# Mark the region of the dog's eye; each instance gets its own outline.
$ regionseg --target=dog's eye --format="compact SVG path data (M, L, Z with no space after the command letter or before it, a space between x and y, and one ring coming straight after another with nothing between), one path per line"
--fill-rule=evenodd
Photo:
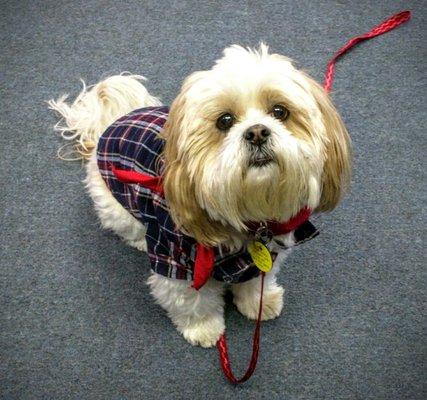
M274 105L272 109L271 114L276 118L282 121L286 120L288 118L289 114L290 113L288 109L281 105Z
M226 131L230 129L234 123L234 119L233 115L229 114L230 113L226 113L222 115L217 119L216 124L217 128L222 131Z

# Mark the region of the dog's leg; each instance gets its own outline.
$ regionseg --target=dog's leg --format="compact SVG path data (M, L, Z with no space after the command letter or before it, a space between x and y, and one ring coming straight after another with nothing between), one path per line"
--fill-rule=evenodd
M179 331L190 344L195 345L199 345L203 347L210 347L214 346L225 329L223 312L224 304L223 294L224 288L223 284L212 279L207 282L199 291L191 287L191 282L167 278L153 272L147 282L154 298L161 307L166 310L169 316Z
M263 307L261 317L262 320L268 320L273 319L279 316L283 307L283 302L284 288L277 283L276 279L276 275L281 265L287 256L287 252L283 252L278 255L270 272L266 273L264 284ZM257 277L249 281L238 284L233 284L231 288L233 295L233 301L240 313L250 319L256 320L258 316L260 298L261 282L261 277Z
M96 158L95 152L87 163L87 174L85 182L89 193L94 203L95 209L103 227L111 230L120 236L130 245L142 251L146 251L146 242L145 238L146 228L123 207L114 197L106 185L98 169Z

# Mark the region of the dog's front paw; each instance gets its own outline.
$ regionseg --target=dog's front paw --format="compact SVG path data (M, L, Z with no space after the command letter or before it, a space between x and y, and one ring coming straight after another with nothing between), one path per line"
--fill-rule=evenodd
M185 338L190 344L200 346L206 348L215 346L217 342L220 337L224 332L225 328L224 319L222 315L215 315L202 318L194 321L188 324L182 328L178 328Z
M273 319L279 316L283 308L283 298L284 290L279 284L264 291L263 300L263 305L261 317L262 321ZM255 320L258 318L259 306L259 292L254 293L239 293L239 295L235 295L233 300L240 313L250 319Z
M127 242L130 246L134 247L139 250L145 252L147 251L147 245L146 240L144 237L143 239L137 240L128 240Z

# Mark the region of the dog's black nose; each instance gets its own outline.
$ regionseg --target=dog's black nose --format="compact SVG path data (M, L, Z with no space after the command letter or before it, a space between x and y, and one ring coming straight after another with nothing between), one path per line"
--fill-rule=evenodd
M266 127L267 126L261 124L257 124L250 127L244 132L244 136L245 140L246 140L252 144L256 145L260 145L266 142L271 133L270 129Z

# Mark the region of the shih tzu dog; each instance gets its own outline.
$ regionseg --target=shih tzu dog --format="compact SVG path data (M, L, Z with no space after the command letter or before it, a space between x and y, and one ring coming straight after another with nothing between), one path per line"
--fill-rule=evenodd
M224 331L223 294L229 288L239 312L251 319L257 318L260 293L259 272L247 251L247 246L256 238L262 241L275 259L272 270L266 274L262 315L263 320L276 318L282 310L284 289L276 282L276 274L292 246L314 236L317 232L308 221L309 214L328 211L336 206L349 182L350 168L350 141L345 126L324 89L305 73L296 69L289 58L269 53L267 46L261 45L257 51L237 46L230 46L210 70L195 72L186 79L170 110L149 94L141 82L145 78L134 75L112 76L88 89L84 88L73 104L67 105L65 97L48 103L63 116L65 124L56 126L64 138L72 140L79 156L88 160L86 185L102 225L118 234L129 244L148 253L152 268L148 282L152 295L167 312L179 331L191 344L209 347L215 344Z

